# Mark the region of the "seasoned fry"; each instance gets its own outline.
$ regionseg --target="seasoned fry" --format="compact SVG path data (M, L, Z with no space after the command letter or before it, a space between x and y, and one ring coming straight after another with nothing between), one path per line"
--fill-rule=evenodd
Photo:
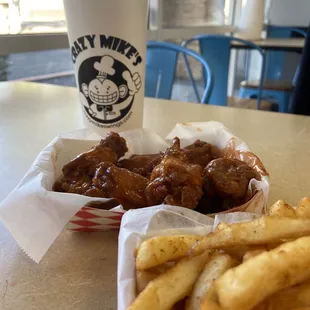
M137 294L138 294L143 291L148 284L150 282L156 278L160 275L160 272L158 271L138 271L137 269L136 274L136 290Z
M225 274L215 281L215 288L219 303L224 309L251 309L266 298L279 291L293 285L300 283L310 277L310 237L303 237L294 241L286 243L271 251L263 253L247 261L240 265L225 272ZM281 218L276 219L281 221Z
M301 199L296 209L296 213L298 217L305 218L306 218L310 219L310 197L303 197L305 198Z
M264 246L250 246L247 251L244 255L243 258L243 262L244 262L262 253L266 251L268 249Z
M227 227L228 225L228 224L224 222L220 222L217 226L215 230L215 231L223 229Z
M269 251L272 250L281 245L286 242L283 240L281 240L281 241L269 243L266 245L266 249ZM289 240L291 241L295 240L293 239L294 240Z
M282 200L278 200L277 202L272 205L269 209L267 214L270 216L274 216L285 217L294 218L298 217L296 215L295 209L290 205L284 201Z
M242 245L258 245L277 242L283 239L288 239L297 238L303 236L310 235L310 219L297 219L277 217L271 217L265 216L252 221L232 224L228 225L227 227L209 234L202 239L190 252L195 255L201 253L207 249L218 249Z
M195 310L199 309L200 304L203 299L207 297L210 292L211 287L213 286L213 282L223 274L228 269L237 265L237 262L228 255L228 254L217 252L212 255L210 259L205 266L200 276L195 284L191 295L187 301L185 309L188 310Z
M215 301L208 299L210 298L205 298L202 303L201 302L200 308L197 308L197 310L200 309L198 310L225 310L219 306Z
M176 260L186 256L190 248L198 241L202 239L202 236L190 235L176 235L172 236L165 236L155 237L147 240L142 243L138 249L136 259L136 270L145 270L150 268L164 263L170 261Z
M254 309L255 310L260 310L259 306L265 310L291 310L296 308L300 308L310 306L310 280L286 289L276 293Z
M199 276L204 266L209 259L213 251L206 251L199 256L187 257L181 260L172 268L149 283L145 289L140 293L133 303L129 306L128 310L170 310L174 304L189 294L195 282Z
M172 263L167 263L154 267L150 269L141 271L137 270L136 271L136 290L138 294L147 286L147 284L165 272L169 269L171 269L175 264L175 262L170 262Z
M234 247L223 248L222 250L236 260L240 261L241 262L245 254L248 250L248 247L246 246L232 246Z

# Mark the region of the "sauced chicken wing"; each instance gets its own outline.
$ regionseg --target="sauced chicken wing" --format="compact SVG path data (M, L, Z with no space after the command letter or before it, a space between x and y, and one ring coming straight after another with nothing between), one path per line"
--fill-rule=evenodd
M185 161L191 164L196 164L201 166L204 168L211 160L215 158L213 152L213 146L210 144L206 142L200 140L196 140L194 143L183 148L183 157Z
M219 158L210 162L206 167L204 173L204 191L210 196L219 196L223 198L230 199L240 199L245 198L248 188L249 181L253 178L259 179L257 172L243 162L236 159Z
M92 181L98 166L103 162L116 163L119 158L124 155L127 150L126 141L116 133L111 132L89 151L82 153L63 167L63 177L59 180L55 182L54 187L55 191L83 194L88 195L87 191L91 190L94 192Z
M171 148L167 149L161 162L154 169L150 178L150 183L146 188L145 193L148 205L154 205L162 203L173 205L181 206L192 209L195 208L202 194L202 167L198 165L193 165L186 162L184 157L180 148L180 142L179 138L175 138Z
M118 159L124 156L125 154L128 150L126 143L126 140L123 138L117 133L113 132L109 132L105 138L101 140L99 144L104 147L110 148L116 155Z
M110 163L102 163L97 170L93 181L94 186L102 193L102 197L110 198L114 198L118 200L122 205L126 209L138 208L147 206L147 205L144 193L149 181L144 177L140 175L127 170L123 168L120 168Z
M156 165L160 163L162 156L161 154L151 154L149 155L133 155L128 159L124 159L119 161L117 165L120 167L149 178L152 171Z
M80 176L85 173L86 174L92 176L95 174L96 169L101 162L106 162L117 163L117 157L115 153L112 149L103 146L99 143L90 150L79 155L67 164L62 169L64 176Z

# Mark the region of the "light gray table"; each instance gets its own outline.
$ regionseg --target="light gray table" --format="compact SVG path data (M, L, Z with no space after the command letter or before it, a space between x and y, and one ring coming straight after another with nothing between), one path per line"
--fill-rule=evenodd
M32 262L19 248L15 241L0 222L0 310L67 309L93 309L116 309L117 232L74 234L64 231L58 238L39 265ZM310 154L310 117L273 113L160 100L147 98L145 101L144 126L153 130L164 136L173 128L176 122L216 120L222 122L234 133L247 142L249 146L262 160L271 176L270 203L280 198L295 203L302 197L310 194L309 162ZM72 131L82 126L76 90L72 88L21 82L16 83L0 83L0 201L13 189L41 149L60 132Z

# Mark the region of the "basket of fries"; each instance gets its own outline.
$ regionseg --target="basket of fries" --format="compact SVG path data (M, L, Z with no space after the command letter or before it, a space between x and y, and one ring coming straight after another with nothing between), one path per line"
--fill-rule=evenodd
M170 309L187 310L271 310L310 309L310 198L303 198L295 208L280 200L272 205L264 216L244 213L225 214L217 215L214 220L201 218L191 211L164 206L151 208L143 214L137 210L128 212L124 217L120 233L119 244L118 279L118 310L134 310L147 309L166 310Z

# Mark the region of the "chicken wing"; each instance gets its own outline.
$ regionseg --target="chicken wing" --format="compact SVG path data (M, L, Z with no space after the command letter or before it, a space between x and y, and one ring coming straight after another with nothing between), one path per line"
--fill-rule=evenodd
M125 159L121 160L117 163L117 166L124 168L128 170L146 177L149 178L152 171L157 164L159 164L162 158L162 154L152 154L148 155L132 155L129 159Z
M213 160L208 164L204 170L203 183L203 189L204 193L195 210L202 213L215 213L225 211L243 204L249 200L253 196L248 190L249 181L253 178L259 179L259 176L255 170L245 164L245 163L235 159L220 158Z
M147 186L149 181L144 177L140 175L127 170L123 168L120 168L111 163L102 163L97 170L95 175L93 179L93 183L96 188L102 193L103 197L110 198L114 198L118 200L122 205L126 209L138 208L148 206L145 197L145 190Z
M128 150L126 143L126 140L123 138L117 133L113 132L109 132L105 138L101 140L99 144L104 147L109 148L116 154L117 158L118 159L124 156L125 154Z
M206 142L200 140L196 140L194 143L183 148L183 157L185 161L191 164L194 164L202 166L204 168L211 160L215 158L214 156L213 147L212 145Z
M181 206L192 209L195 208L202 194L202 167L198 165L193 165L186 162L181 149L180 148L180 142L179 138L175 138L172 147L167 149L161 162L154 169L150 178L150 182L145 191L146 198L148 205L154 205L162 203L173 205Z
M90 150L79 155L63 167L63 177L55 182L54 187L53 187L55 191L82 194L87 194L88 191L94 195L96 191L93 187L92 180L99 165L104 162L116 163L118 159L124 155L127 150L126 141L116 133L110 132L109 134Z
M259 180L259 175L255 170L248 166L243 162L236 159L219 158L210 162L206 167L204 173L204 189L206 193L210 196L219 196L228 199L237 200L241 199L245 197L247 193L249 181L254 178Z

